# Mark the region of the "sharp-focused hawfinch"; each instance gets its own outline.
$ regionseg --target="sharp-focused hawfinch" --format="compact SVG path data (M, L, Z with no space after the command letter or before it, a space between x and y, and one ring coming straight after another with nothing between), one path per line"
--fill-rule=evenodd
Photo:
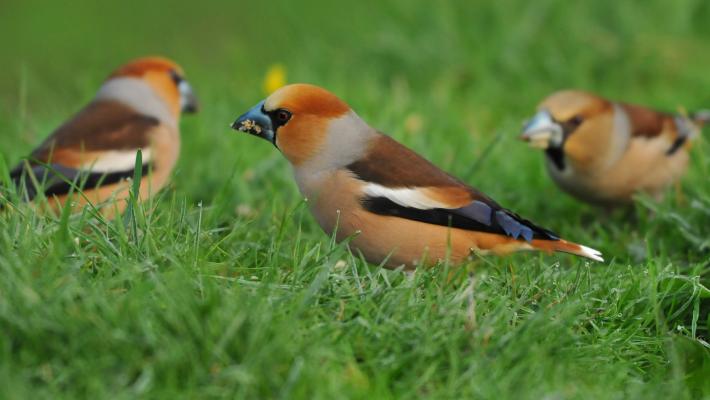
M525 126L521 137L532 145L545 150L547 168L554 181L567 192L582 200L599 205L611 205L630 202L635 192L644 192L659 197L668 186L678 180L686 171L689 159L688 150L692 141L699 133L708 116L706 111L687 116L654 111L640 106L611 101L586 92L569 90L557 92L546 98L538 107L538 112Z
M419 263L429 264L448 258L456 264L466 260L473 252L483 254L504 254L522 250L562 251L602 261L599 251L560 239L553 233L532 223L505 209L484 194L451 176L396 141L372 128L336 96L321 88L304 84L296 84L281 88L235 121L232 128L259 136L273 143L292 164L300 191L309 201L312 212L323 229L340 240L353 236L350 246L361 252L368 261L395 267L402 265L411 267Z
M27 200L33 200L41 190L53 206L63 206L72 188L83 187L83 195L70 196L77 208L89 202L98 205L110 199L121 199L127 196L129 179L134 176L136 153L141 149L143 176L140 193L141 201L165 186L178 157L180 145L179 120L182 112L195 112L197 108L196 98L180 67L172 61L163 58L149 57L133 61L119 68L110 75L91 102L57 129L37 148L11 172L11 177ZM125 202L115 202L116 209L106 210L106 214L124 210Z

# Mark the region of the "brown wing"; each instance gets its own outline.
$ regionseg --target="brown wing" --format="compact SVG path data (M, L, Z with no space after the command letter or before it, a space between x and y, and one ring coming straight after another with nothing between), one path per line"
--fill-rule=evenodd
M372 183L391 189L416 188L420 194L443 206L424 209L417 207L408 207L385 196L366 196L361 200L364 208L373 213L410 219L422 222L476 231L489 232L511 236L517 239L520 236L526 240L539 239L558 240L555 234L524 219L506 209L478 190L465 184L386 135L382 135L375 140L366 157L346 166L356 177L366 183Z
M696 121L693 121L693 115L690 119L681 116L652 110L644 107L628 104L621 104L629 117L631 125L631 132L632 136L649 138L655 138L665 135L672 141L671 145L666 152L667 155L672 155L686 143L686 141L696 135L699 128Z
M631 104L620 104L628 116L631 124L631 132L633 136L655 137L661 135L669 124L672 124L674 116L670 114L656 111L648 108Z
M413 151L402 145L387 135L382 134L374 140L365 157L349 165L348 169L354 172L362 180L393 188L406 187L455 187L465 185L457 179L443 171Z
M109 173L87 171L79 167L89 159L94 159L102 153L110 150L117 151L128 151L148 147L150 138L150 131L160 124L156 118L138 113L128 106L116 101L96 101L91 103L67 122L61 126L34 151L27 160L20 163L12 170L10 175L18 190L23 191L30 201L38 191L43 191L48 196L68 193L74 186L90 187L114 183L133 176L135 168L128 168L124 171L113 171ZM145 159L142 168L145 173L149 167L150 160ZM30 178L29 173L33 175L34 179Z
M117 101L93 101L70 120L61 126L36 149L32 153L30 158L46 162L63 162L59 159L63 156L69 157L74 152L99 152L109 150L131 150L146 147L149 143L149 131L161 123L156 118L141 114L129 107Z

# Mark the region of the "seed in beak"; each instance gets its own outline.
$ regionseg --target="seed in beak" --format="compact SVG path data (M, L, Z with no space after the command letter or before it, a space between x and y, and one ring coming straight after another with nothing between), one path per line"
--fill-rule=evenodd
M256 133L256 134L260 134L262 130L261 126L260 126L250 119L245 119L245 120L241 122L240 126L238 128L239 131L248 132L252 131Z
M529 139L529 143L531 147L542 149L546 149L549 145L551 137L551 133L539 133Z

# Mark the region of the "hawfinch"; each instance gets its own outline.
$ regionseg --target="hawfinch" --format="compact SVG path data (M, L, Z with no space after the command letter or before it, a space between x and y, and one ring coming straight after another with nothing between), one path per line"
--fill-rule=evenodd
M709 118L708 112L701 112L687 116L658 112L641 106L611 101L586 92L569 90L557 92L548 97L539 105L537 114L524 126L521 138L529 142L531 146L544 149L547 167L552 178L561 188L581 200L604 206L629 203L636 192L645 192L659 198L667 187L678 180L686 171L689 159L688 150L693 139L698 136L703 125Z
M335 231L337 241L351 237L350 247L360 251L368 262L394 267L403 266L428 265L447 259L455 263L464 262L472 253L500 255L522 250L562 251L602 261L601 254L596 250L569 242L503 208L486 195L444 172L419 155L368 125L346 103L322 88L305 84L295 84L281 88L240 117L232 124L232 128L264 138L280 150L292 165L297 183L320 226L330 235Z
M180 67L169 59L149 57L135 60L115 70L102 85L91 102L57 129L51 135L11 172L11 177L25 199L31 201L42 191L53 207L62 207L70 197L74 208L90 203L98 205L112 199L125 199L128 194L129 181L134 175L137 150L142 150L142 177L139 200L144 200L164 186L168 181L172 169L177 161L180 147L179 120L182 112L192 113L197 111L197 100ZM103 210L106 216L123 211L127 202L117 201L114 209ZM83 194L68 195L77 188L83 188Z

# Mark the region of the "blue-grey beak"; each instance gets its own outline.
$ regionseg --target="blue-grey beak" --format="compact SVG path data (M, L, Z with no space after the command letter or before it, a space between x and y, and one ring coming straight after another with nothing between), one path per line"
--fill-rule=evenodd
M181 80L178 85L178 89L180 94L180 101L181 111L185 113L195 113L199 111L199 102L190 84L186 80Z
M271 118L263 110L264 101L261 101L248 111L236 119L231 126L234 129L239 131L246 132L265 139L274 144L275 137L271 120Z
M535 116L525 123L520 139L529 142L532 147L546 149L550 147L558 147L562 145L564 137L564 131L562 126L556 122L550 113L546 110L540 110Z

